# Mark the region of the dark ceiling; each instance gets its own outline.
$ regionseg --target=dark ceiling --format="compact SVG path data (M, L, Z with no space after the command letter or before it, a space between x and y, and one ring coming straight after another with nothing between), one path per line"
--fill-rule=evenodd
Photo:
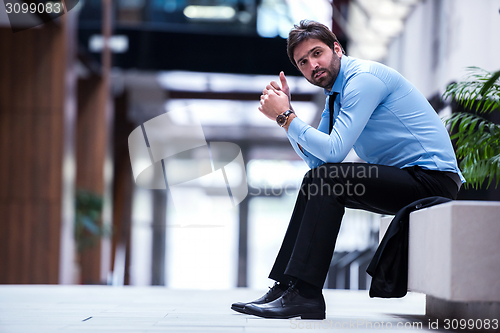
M263 74L276 75L282 70L291 75L301 75L289 61L286 51L286 40L282 38L263 38L257 35L222 35L195 33L172 32L168 31L125 28L115 28L113 35L127 35L129 42L128 52L113 55L113 66L125 69L156 70L181 70L205 72L235 73L248 74ZM80 44L86 46L91 35L100 34L100 29L80 28L79 33Z
M290 75L301 75L289 61L286 51L286 40L282 38L264 38L257 34L257 10L262 0L128 0L126 1L113 1L113 35L124 35L128 37L128 50L124 53L114 53L113 58L113 66L125 69L154 70L180 70L204 72L277 75L281 70ZM88 48L90 36L101 34L102 4L100 0L85 0L79 14L79 36L80 48L92 55ZM182 12L188 5L199 4L217 6L223 5L235 8L235 19L224 21L190 20ZM94 53L95 60L99 62L99 53ZM239 19L243 13L247 20ZM339 37L344 46L347 42Z

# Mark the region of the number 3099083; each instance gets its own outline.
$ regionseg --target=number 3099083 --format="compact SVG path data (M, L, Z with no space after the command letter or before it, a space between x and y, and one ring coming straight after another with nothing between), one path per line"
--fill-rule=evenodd
M53 13L58 14L63 12L64 8L62 2L30 3L11 3L6 1L5 6L7 14L16 13L14 14L23 13L47 13L49 14Z

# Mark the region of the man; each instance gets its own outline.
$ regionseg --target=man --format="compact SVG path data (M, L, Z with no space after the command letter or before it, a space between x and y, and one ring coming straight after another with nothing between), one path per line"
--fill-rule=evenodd
M422 94L397 72L379 63L361 60L346 56L335 35L324 25L310 21L301 21L289 34L287 46L289 58L309 82L324 89L327 99L326 107L317 130L306 124L291 109L289 88L284 73L280 73L281 87L273 80L262 93L259 111L283 127L294 149L311 168L304 178L286 234L269 277L277 282L263 297L252 302L232 304L232 310L267 318L289 318L299 316L304 319L325 319L325 305L322 290L331 260L345 207L392 215L410 203L426 197L439 196L455 199L464 179L458 167L449 136L440 119ZM341 163L352 147L366 163Z

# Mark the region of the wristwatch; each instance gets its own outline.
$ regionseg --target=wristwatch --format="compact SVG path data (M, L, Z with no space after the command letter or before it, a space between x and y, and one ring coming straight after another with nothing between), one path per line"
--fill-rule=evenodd
M292 110L288 110L278 115L276 119L277 124L281 127L284 127L287 123L288 119L290 115L291 114L295 112Z

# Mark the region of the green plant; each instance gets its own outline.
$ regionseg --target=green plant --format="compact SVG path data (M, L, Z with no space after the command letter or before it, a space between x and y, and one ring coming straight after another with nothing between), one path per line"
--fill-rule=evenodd
M75 239L78 251L80 253L87 248L93 246L101 237L110 235L110 231L100 223L101 212L102 214L103 201L102 196L90 191L80 189L76 191L75 204Z
M500 111L500 71L492 73L477 67L468 67L468 74L463 81L455 83L449 85L444 93L443 98L452 97L466 109L471 111L455 113L445 122L451 125L450 131L452 140L456 140L457 156L461 161L460 166L468 184L474 188L479 188L488 178L488 188L496 177L496 187L500 180L500 125L486 119L482 115Z

